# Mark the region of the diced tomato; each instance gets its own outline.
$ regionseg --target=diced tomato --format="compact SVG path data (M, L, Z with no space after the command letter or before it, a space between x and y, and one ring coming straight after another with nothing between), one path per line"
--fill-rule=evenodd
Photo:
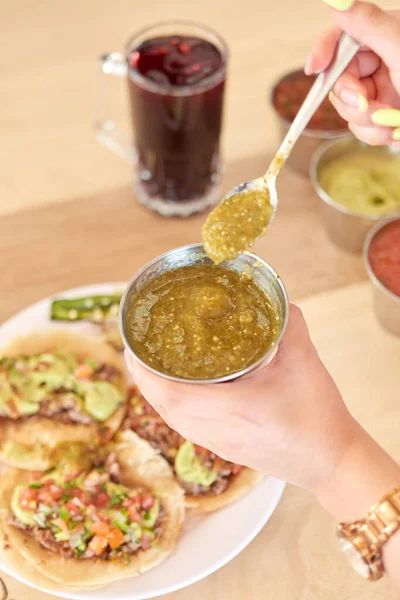
M131 491L129 494L130 500L127 505L128 505L133 502L137 507L140 507L141 505L141 499L140 495L136 492Z
M125 540L124 535L120 529L116 528L115 528L110 531L106 537L107 540L111 548L114 549L120 546L124 541Z
M141 517L136 507L132 504L128 507L128 516L130 521L133 522L139 522Z
M53 524L61 529L61 531L66 532L68 531L68 526L66 522L62 519L60 518L58 518L53 520Z
M77 487L73 487L71 491L72 498L73 497L75 497L79 499L82 503L83 504L87 506L91 503L89 495L83 490Z
M74 372L74 376L78 379L88 379L92 376L94 372L92 368L86 363L84 363L77 366Z
M144 510L148 510L151 509L154 504L154 499L151 495L147 494L143 494L141 500L141 505Z
M88 546L94 553L97 556L101 555L107 547L108 546L108 542L106 538L98 535L95 535L90 541L88 545Z
M71 500L69 500L65 505L71 515L80 515L81 513L81 512L78 506Z
M101 492L93 497L93 503L96 507L101 508L105 507L109 502L110 498L107 493L103 492Z
M37 499L38 489L34 489L27 487L22 492L20 496L20 504L22 508L31 510L36 508L37 504Z
M61 498L61 497L63 494L63 490L62 488L55 485L51 485L50 488L50 492L52 495L54 500L56 501Z
M151 536L144 534L141 539L141 545L144 550L145 550L149 549L151 544L152 540Z
M57 486L53 485L48 486L46 481L46 486L38 490L39 491L38 498L39 502L50 506L62 496L63 490Z
M106 522L101 521L97 521L99 522L94 522L91 526L91 532L98 535L103 536L105 536L110 532L109 527Z

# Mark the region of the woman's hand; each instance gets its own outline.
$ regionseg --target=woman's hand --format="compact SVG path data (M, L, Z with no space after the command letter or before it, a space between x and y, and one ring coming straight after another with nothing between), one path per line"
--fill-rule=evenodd
M390 145L396 149L400 148L400 11L384 12L374 4L363 2L356 2L350 9L342 12L332 11L336 25L318 40L308 59L305 70L307 74L318 73L324 70L331 62L337 43L342 31L346 31L364 45L336 83L330 96L331 101L341 116L349 122L349 128L358 139L371 145ZM333 7L339 0L324 0ZM352 3L346 0L347 7Z
M135 381L145 397L173 429L193 442L209 449L225 459L242 464L310 489L315 489L323 484L324 479L331 477L337 465L353 440L359 428L348 412L336 386L320 360L311 340L301 311L292 305L289 324L276 356L262 371L234 382L206 385L176 383L155 375L135 361L133 368Z

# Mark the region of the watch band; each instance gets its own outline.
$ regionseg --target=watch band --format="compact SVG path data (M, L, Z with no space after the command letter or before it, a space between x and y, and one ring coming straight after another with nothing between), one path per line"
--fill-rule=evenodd
M356 551L367 569L368 574L363 575L372 581L380 579L384 573L384 566L382 560L382 547L385 543L396 531L400 529L400 487L398 487L384 497L378 502L371 507L365 519L349 524L342 523L338 527L338 536L348 540Z
M363 532L365 533L370 542L382 546L392 534L400 528L400 486L385 496L370 509L365 520L365 528Z

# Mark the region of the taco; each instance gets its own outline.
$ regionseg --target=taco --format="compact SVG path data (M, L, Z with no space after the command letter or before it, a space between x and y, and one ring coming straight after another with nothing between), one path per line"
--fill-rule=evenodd
M173 467L176 479L185 492L185 505L194 512L210 512L221 508L242 497L263 478L263 475L246 467L229 462L219 457L209 450L193 444L168 426L162 418L151 406L133 385L128 391L128 405L127 414L122 426L123 430L132 431L145 440L163 456Z
M3 476L0 486L0 540L4 558L26 581L37 582L40 577L44 588L54 589L54 582L64 589L86 589L103 586L110 582L139 574L159 564L172 552L180 532L184 516L183 491L175 481L169 464L144 441L136 438L132 444L104 446L92 454L83 446L76 446L75 456L71 451L72 445L52 470L40 473L10 468Z
M51 451L57 444L65 442L86 441L94 445L108 441L121 424L126 410L126 378L124 365L117 352L104 342L93 337L72 332L47 330L16 339L0 352L0 459L14 467L41 470L51 466Z

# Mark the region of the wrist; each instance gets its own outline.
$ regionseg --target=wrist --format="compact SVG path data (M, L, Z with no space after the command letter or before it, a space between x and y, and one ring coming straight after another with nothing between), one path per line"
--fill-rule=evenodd
M323 507L339 521L351 522L364 517L371 506L387 493L400 484L400 465L384 451L358 423L354 430L351 441L329 478L324 480L313 492Z
M365 518L371 507L394 489L400 485L400 465L395 461L358 425L353 440L330 478L313 491L321 504L339 522L352 523ZM392 578L398 569L398 552L400 545L400 531L396 531L382 547L384 568Z

